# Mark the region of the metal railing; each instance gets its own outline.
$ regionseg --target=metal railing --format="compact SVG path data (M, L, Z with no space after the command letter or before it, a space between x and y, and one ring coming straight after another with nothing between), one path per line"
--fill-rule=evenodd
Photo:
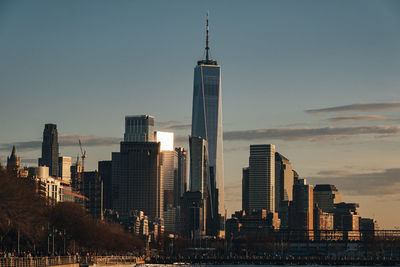
M77 257L75 256L56 256L52 257L14 257L0 258L0 266L9 267L35 267L50 266L61 265L74 264L79 262Z

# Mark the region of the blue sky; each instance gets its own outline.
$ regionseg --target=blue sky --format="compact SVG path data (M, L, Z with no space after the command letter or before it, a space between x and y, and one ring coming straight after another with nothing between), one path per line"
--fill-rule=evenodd
M210 12L211 54L222 67L223 113L225 136L225 180L228 214L240 208L241 168L248 165L248 145L256 143L273 143L281 153L290 159L295 169L311 183L322 182L337 184L345 201L360 202L362 215L375 217L384 228L399 226L400 217L390 216L390 208L399 204L400 195L390 189L400 189L399 143L400 99L400 2L396 1L174 1L40 1L0 1L0 160L4 162L14 143L25 164L30 165L40 154L37 143L41 138L45 122L56 123L64 141L59 151L64 155L77 156L80 147L74 145L79 137L86 142L88 168L95 169L98 160L110 159L112 151L118 151L118 139L123 137L124 115L150 114L155 116L159 129L175 131L179 145L185 145L191 118L193 67L204 55L205 13ZM310 112L305 110L347 106L348 107Z

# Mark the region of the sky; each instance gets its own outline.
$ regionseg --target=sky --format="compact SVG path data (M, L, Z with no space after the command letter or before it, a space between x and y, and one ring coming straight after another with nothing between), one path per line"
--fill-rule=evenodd
M225 176L225 202L229 214L241 209L241 172L248 164L249 144L275 144L277 151L289 158L294 169L311 184L328 183L337 185L344 201L360 203L361 216L375 218L382 229L400 228L400 213L396 212L400 202L400 33L400 2L387 0L285 1L91 1L62 0L58 1L4 1L0 1L0 161L4 165L14 143L24 166L35 165L40 154L41 140L45 123L54 123L58 126L61 155L75 157L80 153L78 139L82 140L87 156L85 169L96 169L98 160L111 160L111 152L119 151L119 143L124 134L124 116L146 114L155 116L156 129L175 132L176 146L188 147L187 137L190 133L193 85L193 70L197 61L204 57L205 35L205 13L209 11L211 56L221 65L223 110Z

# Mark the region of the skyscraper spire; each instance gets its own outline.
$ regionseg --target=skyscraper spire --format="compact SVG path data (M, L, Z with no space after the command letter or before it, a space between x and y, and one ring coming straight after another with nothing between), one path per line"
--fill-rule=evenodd
M205 47L206 51L206 61L209 61L209 48L210 50L209 45L209 30L208 15L208 11L206 14L206 49Z
M209 26L208 15L208 11L206 14L206 45L205 49L206 55L205 59L200 60L197 62L199 66L200 65L204 64L207 65L217 65L217 63L216 61L211 59L211 56L209 50L210 50L209 43Z

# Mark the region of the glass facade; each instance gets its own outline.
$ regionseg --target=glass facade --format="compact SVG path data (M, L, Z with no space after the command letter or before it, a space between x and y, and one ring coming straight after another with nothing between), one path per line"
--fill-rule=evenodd
M212 195L215 199L211 200L218 205L214 205L217 213L225 217L224 190L223 138L222 133L222 110L221 87L221 73L220 66L214 61L199 61L194 70L194 84L193 99L192 122L192 130L191 135L201 137L207 140L208 144L208 152L211 184L210 187L213 190Z

